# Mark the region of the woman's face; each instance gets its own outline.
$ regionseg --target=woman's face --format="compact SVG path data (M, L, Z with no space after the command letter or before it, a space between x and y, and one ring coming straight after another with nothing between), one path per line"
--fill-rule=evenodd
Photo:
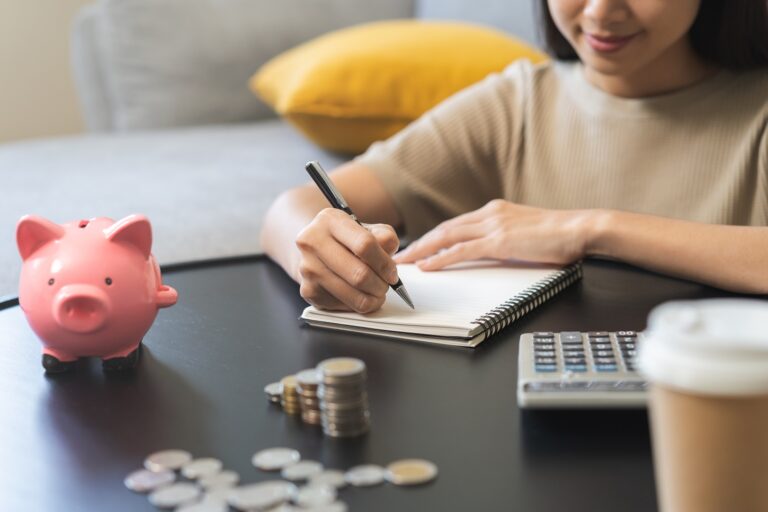
M586 67L593 72L609 76L628 76L646 70L654 69L654 64L663 63L674 65L675 58L691 54L687 34L698 12L701 0L548 0L550 11L559 30L571 44Z

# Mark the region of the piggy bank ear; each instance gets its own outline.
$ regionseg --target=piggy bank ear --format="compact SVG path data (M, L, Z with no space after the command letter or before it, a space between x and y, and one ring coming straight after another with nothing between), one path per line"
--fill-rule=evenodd
M107 239L113 242L124 243L133 246L140 251L145 259L149 258L151 252L152 240L152 234L150 222L144 215L130 215L120 220L108 228L104 231Z
M63 237L65 232L63 227L53 222L41 217L32 215L26 215L20 219L17 225L16 234L17 244L22 260L26 260L37 250L48 243Z

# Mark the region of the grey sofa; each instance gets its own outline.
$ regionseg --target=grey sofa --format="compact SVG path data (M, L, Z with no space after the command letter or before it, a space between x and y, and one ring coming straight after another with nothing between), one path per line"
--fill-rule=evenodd
M535 43L532 0L180 0L99 0L81 10L72 28L72 66L89 134L0 145L0 224L5 242L0 245L0 297L15 294L20 263L13 238L16 220L25 213L35 213L59 222L98 216L118 218L137 211L149 215L155 231L154 251L161 264L258 252L259 223L270 201L284 189L306 181L302 165L309 159L320 159L329 169L344 161L345 157L326 153L308 142L275 116L247 90L247 79L265 60L316 35L345 26L372 20L407 17L460 19L492 25Z

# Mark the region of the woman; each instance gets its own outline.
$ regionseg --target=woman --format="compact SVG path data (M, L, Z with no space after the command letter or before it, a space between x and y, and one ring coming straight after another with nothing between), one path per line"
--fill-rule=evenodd
M301 296L319 308L371 312L382 306L389 283L397 282L396 263L416 262L423 270L435 270L460 261L481 258L514 259L564 264L588 256L613 258L656 271L746 293L768 293L768 17L766 0L541 0L548 43L558 61L534 66L524 60L453 96L390 139L373 145L367 152L330 175L361 221L375 223L364 230L343 212L330 209L315 186L298 187L280 196L268 211L261 239L265 251L299 283ZM416 241L393 257L399 245L396 229Z

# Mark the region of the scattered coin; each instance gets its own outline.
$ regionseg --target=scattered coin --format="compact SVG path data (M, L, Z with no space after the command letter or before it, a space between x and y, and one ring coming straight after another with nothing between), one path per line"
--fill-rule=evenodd
M232 487L219 487L221 488L216 488L204 491L203 501L216 501L223 504L227 504L228 498L233 489Z
M290 448L273 448L260 451L255 454L252 459L253 465L260 469L267 471L272 471L279 470L289 465L297 463L300 459L300 455L298 451Z
M190 483L182 482L170 485L153 491L149 496L149 500L151 504L159 508L169 508L178 507L182 505L188 504L196 500L200 495L200 491L198 487Z
M338 470L324 470L310 476L308 483L311 485L329 485L339 489L345 487L347 484L344 473Z
M303 508L309 508L323 505L327 505L334 502L337 496L336 488L331 486L323 485L310 485L299 488L294 498L294 502Z
M217 459L208 457L206 458L195 459L185 464L182 468L182 475L189 479L198 479L206 476L213 475L221 471L223 466L221 461Z
M147 470L159 472L166 470L178 470L185 464L192 460L192 456L189 452L182 450L163 450L149 455L145 460L144 465Z
M204 476L198 480L198 484L206 490L225 489L233 487L239 483L239 475L235 471L229 470L225 470L218 473Z
M125 478L124 483L127 488L135 492L142 493L146 493L170 484L174 482L176 478L175 472L169 470L156 472L145 469L141 469L131 473Z
M323 469L322 464L318 462L309 460L302 460L294 464L284 467L281 474L283 478L293 481L297 481L306 480L315 474L320 473Z
M267 385L264 389L266 395L269 401L273 403L280 403L282 396L282 386L280 382L275 382Z
M421 459L405 459L393 462L387 466L386 476L387 480L396 485L406 486L423 484L433 480L437 476L438 470L436 465L432 462Z
M204 500L195 503L184 505L176 509L176 512L227 512L229 508L226 502L219 501L202 499Z
M386 472L384 468L377 465L369 464L356 466L347 471L345 475L346 482L356 487L363 487L379 485L385 480Z
M275 506L293 499L297 492L297 488L294 484L280 480L275 480L239 487L232 490L228 497L228 503L233 507L239 510L249 511L253 509L259 510Z

